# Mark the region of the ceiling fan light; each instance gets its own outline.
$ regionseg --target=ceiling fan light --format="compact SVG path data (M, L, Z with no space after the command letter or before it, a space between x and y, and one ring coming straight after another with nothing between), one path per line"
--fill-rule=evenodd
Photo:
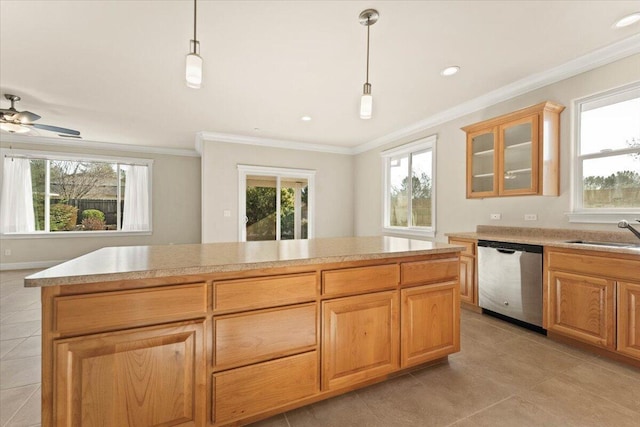
M189 53L186 57L186 83L188 87L197 89L201 87L202 81L202 70L203 60L198 54L194 53Z
M24 133L29 132L29 128L18 124L10 123L0 123L0 129L12 133Z

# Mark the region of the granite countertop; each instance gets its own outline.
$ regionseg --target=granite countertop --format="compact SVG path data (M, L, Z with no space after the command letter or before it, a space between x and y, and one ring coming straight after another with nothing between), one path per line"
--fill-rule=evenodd
M175 245L112 247L106 247L26 277L25 287L38 287L122 280L141 279L220 272L228 272L267 268L379 259L428 254L460 252L464 247L435 242L383 236L366 237L334 238L299 240Z
M446 233L447 237L481 240L489 240L567 248L614 253L640 255L640 241L631 233L627 231L621 232L596 231L567 229L537 228L490 226L478 225L476 232L462 232ZM637 247L620 247L582 244L568 243L569 240L577 240L601 242L628 243Z

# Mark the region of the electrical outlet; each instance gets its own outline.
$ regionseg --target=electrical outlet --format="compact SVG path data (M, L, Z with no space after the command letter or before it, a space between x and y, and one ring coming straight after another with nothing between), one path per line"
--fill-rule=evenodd
M524 216L524 220L527 221L537 221L537 214L525 214Z
M493 220L501 220L501 214L499 213L492 213L494 214L490 214L490 219Z
M231 211L229 210L224 210L223 212L223 216L226 217L231 217Z
M7 256L11 256L12 254L12 250L10 249L5 249L4 251L4 255Z

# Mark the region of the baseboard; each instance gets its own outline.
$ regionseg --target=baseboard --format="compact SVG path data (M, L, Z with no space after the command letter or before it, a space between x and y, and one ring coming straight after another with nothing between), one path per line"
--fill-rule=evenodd
M55 261L44 261L32 262L10 263L0 263L0 271L16 270L35 269L42 269L51 267L59 264L66 261L64 260L57 260Z

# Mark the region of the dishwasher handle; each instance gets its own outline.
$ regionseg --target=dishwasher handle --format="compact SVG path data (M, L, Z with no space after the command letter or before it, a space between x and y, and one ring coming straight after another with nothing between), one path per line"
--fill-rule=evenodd
M497 248L496 247L496 251L505 254L513 254L517 251L515 250L505 249Z

